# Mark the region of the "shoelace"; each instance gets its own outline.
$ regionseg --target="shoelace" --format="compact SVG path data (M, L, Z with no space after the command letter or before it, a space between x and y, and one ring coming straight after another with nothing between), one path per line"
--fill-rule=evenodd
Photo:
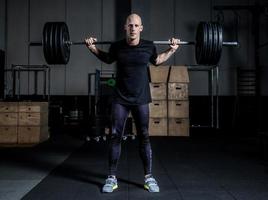
M106 184L113 185L117 184L116 183L116 180L111 178L109 178L106 180Z

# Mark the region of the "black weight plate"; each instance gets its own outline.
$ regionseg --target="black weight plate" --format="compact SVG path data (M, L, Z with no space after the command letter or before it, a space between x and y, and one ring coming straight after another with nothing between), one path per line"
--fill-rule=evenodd
M215 33L214 29L215 31L214 25L216 25L212 22L209 24L210 28L211 37L210 52L209 59L207 63L209 64L207 65L214 65L215 52L216 44L215 39L216 41L217 35L216 33L215 35Z
M208 38L207 25L205 21L202 26L203 35L202 42L202 56L200 65L201 63L202 65L206 63L207 46Z
M204 29L207 31L205 31L206 35L205 33L206 38L206 42L204 44L204 50L203 63L201 64L206 65L207 65L209 57L210 49L210 35L209 24L207 21L204 25Z
M216 62L217 60L217 64L219 63L221 56L222 51L223 35L223 29L221 24L217 24L218 36L218 46L217 55L215 57Z
M211 34L210 25L207 21L205 24L206 34L206 42L204 47L205 47L204 53L203 62L202 64L204 65L208 65L209 60L210 56L211 44Z
M50 22L50 29L48 29L48 50L50 55L50 59L48 60L48 64L54 64L54 52L53 39L54 41L53 37L54 27L54 23Z
M48 63L49 64L54 64L54 55L53 40L53 32L54 26L52 22L50 22L50 28L48 30L48 50L50 55L50 59Z
M60 47L61 51L60 52L61 60L61 64L67 64L69 62L70 54L70 47L67 43L66 45L66 41L70 41L69 33L68 28L66 24L67 23L62 22L60 32L61 32L60 37L61 35L60 42Z
M61 64L60 49L60 33L61 25L58 21L55 25L54 34L55 39L54 40L55 56L55 64Z
M51 31L50 45L52 54L51 64L58 64L57 61L57 36L56 31L58 24L57 22L53 22L51 26L52 26Z
M212 24L210 21L208 24L207 22L208 37L208 41L207 45L208 49L207 48L206 63L204 64L208 65L211 65L213 57L213 41L214 43L213 36L213 31Z
M196 39L195 43L196 41L195 50L195 55L196 61L199 65L200 61L200 55L202 54L201 50L202 52L200 41L202 36L200 32L202 31L200 31L201 27L201 21L198 25L196 33Z
M218 64L219 60L217 60L217 56L219 48L219 35L217 26L218 26L217 22L216 22L212 25L214 25L214 38L215 36L214 43L215 41L214 47L215 45L213 59L213 64L216 65Z
M214 31L213 26L213 22L211 22L209 23L210 33L210 42L211 40L210 47L210 52L208 60L208 65L212 65L213 61L213 57L214 51L213 52L214 44L214 34L213 29Z
M199 64L206 65L207 63L207 59L209 52L209 32L208 23L206 22L204 22L203 27L204 36L203 41L203 49L202 62Z
M50 43L50 48L52 53L52 57L51 64L55 64L57 63L57 59L56 54L57 54L56 49L56 36L55 32L57 24L57 22L53 22L51 26L52 26L50 34L51 34Z
M218 47L218 36L217 25L215 22L212 24L213 30L213 53L211 61L212 59L212 63L210 64L215 65L217 64L217 62L216 58Z
M51 59L51 57L49 49L49 31L51 27L51 25L48 21L47 23L45 23L43 30L43 51L46 62L49 63Z
M205 26L205 22L200 22L198 25L197 31L196 34L196 44L195 48L196 60L197 64L203 64L204 62L204 57L206 48L207 36L207 32Z

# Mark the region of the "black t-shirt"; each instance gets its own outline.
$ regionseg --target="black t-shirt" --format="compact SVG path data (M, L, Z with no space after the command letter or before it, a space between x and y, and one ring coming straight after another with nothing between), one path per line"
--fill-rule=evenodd
M156 60L157 56L156 48L152 41L140 40L139 44L135 46L131 46L127 44L126 40L121 40L114 43L110 46L109 53L110 61L117 61L116 86L115 85L114 101L117 103L131 105L139 105L146 104L151 102L151 97L149 83L148 72L148 68L149 62L155 65Z

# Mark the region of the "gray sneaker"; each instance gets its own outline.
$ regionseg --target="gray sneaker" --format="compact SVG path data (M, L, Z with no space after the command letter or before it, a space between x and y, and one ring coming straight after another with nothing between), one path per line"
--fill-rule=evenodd
M145 178L145 181L144 188L150 192L159 192L160 190L156 180L151 176L152 177Z
M106 193L110 193L114 191L114 190L118 188L117 179L114 177L110 177L110 176L106 179L105 184L102 189L102 192Z

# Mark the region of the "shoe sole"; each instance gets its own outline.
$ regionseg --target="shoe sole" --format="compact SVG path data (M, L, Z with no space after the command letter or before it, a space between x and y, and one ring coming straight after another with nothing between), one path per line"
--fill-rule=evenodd
M154 193L161 192L158 190L159 191L154 191L150 190L149 186L145 185L144 184L144 188L148 191L152 193Z
M116 186L113 186L112 191L106 191L102 190L103 193L111 193L118 188L118 185L114 185Z

